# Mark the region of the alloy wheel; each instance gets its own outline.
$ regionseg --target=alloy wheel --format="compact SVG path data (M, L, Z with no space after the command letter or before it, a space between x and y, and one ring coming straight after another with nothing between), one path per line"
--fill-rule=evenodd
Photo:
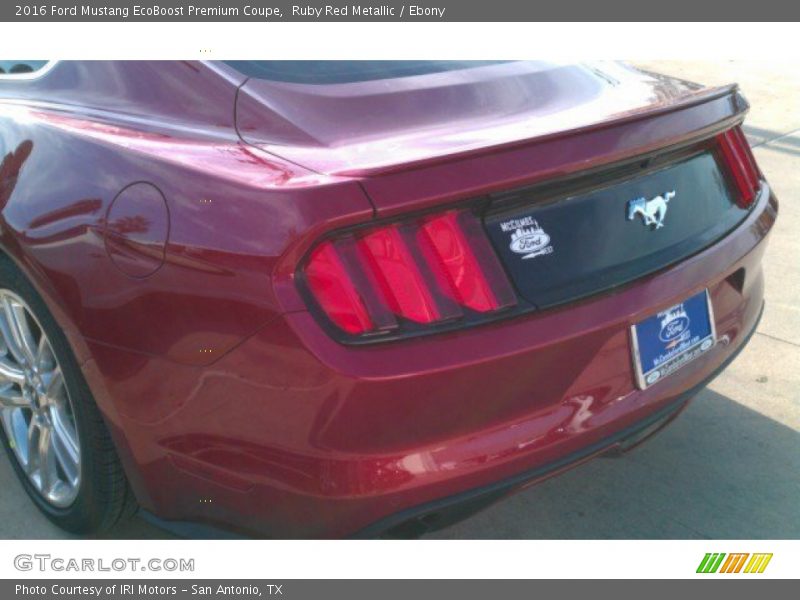
M55 507L62 508L71 505L78 494L81 478L81 451L72 403L64 379L61 367L48 338L29 306L20 296L7 289L0 289L0 415L6 436L17 460L32 485L42 498Z

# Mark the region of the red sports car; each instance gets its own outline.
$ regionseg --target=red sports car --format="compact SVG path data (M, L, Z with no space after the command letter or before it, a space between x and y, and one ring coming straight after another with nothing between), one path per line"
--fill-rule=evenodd
M66 530L88 533L109 527L136 509L189 535L239 534L278 537L411 536L446 525L520 488L603 453L627 449L663 426L744 347L763 310L762 254L778 208L740 128L748 107L735 86L707 88L616 64L424 61L406 62L0 62L0 410L3 443L23 486L42 512Z

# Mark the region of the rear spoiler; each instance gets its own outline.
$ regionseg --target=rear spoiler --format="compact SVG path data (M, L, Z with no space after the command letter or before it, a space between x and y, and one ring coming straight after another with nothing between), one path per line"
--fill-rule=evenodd
M345 169L335 174L345 176L367 177L413 169L445 162L456 161L474 156L512 149L533 144L545 144L553 140L587 134L595 131L633 124L640 121L683 111L718 101L730 107L728 113L716 123L719 130L741 123L749 109L749 103L739 91L739 85L733 84L703 89L678 101L650 106L580 127L559 130L529 138L478 148L472 150L427 158L398 164L356 169ZM706 137L701 134L696 137Z
M693 145L741 123L749 107L735 84L719 88L705 89L681 102L656 107L585 126L471 152L406 164L396 168L376 169L348 173L362 177L361 183L375 206L379 216L403 211L424 209L429 206L503 192L544 182L606 169L612 166Z

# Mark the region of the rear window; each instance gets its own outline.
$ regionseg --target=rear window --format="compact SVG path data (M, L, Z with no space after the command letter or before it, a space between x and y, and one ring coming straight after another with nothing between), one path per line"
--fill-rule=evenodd
M228 65L249 77L281 82L304 84L336 84L398 78L467 69L502 63L508 61L225 61Z

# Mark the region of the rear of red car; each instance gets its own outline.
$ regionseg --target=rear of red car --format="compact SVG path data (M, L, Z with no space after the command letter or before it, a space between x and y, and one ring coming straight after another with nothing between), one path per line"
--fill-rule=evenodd
M237 96L237 128L244 141L328 176L357 181L373 208L373 218L342 215L334 228L321 223L286 249L271 276L282 315L215 364L215 369L242 373L248 384L228 390L233 399L262 383L264 413L251 421L270 424L266 431L244 425L234 443L225 423L204 426L202 437L175 436L171 452L176 475L154 496L162 514L179 516L172 498L214 492L215 509L197 518L271 536L339 536L417 533L452 522L506 494L606 451L632 446L667 422L743 348L763 312L762 254L778 205L757 167L740 126L748 106L734 87L710 90L622 67L559 67L511 63L377 77L362 71L338 73L323 81L295 79L261 64L232 65L250 77Z
M85 371L97 398L113 398L130 477L142 505L164 519L198 521L272 537L327 537L417 534L447 524L505 495L601 453L631 446L666 423L744 347L763 311L762 255L778 206L740 129L748 106L735 87L709 89L616 65L400 63L252 63L214 67L240 83L236 94L235 127L243 146L314 173L293 190L290 175L278 190L261 191L258 177L234 187L238 165L254 174L259 161L239 159L176 183L173 170L155 169L153 177L170 200L171 238L161 276L165 286L176 277L218 277L209 312L225 297L235 306L250 307L262 264L269 264L271 315L255 332L228 344L218 360L153 358L162 348L127 354L119 340L90 345ZM194 251L188 242L170 258L178 236L191 241L200 213L169 186L211 189L224 176L231 223L253 222L239 233L218 231ZM183 332L180 311L165 329ZM220 332L230 314L216 311ZM243 263L250 285L235 276ZM183 347L164 343L167 354Z

